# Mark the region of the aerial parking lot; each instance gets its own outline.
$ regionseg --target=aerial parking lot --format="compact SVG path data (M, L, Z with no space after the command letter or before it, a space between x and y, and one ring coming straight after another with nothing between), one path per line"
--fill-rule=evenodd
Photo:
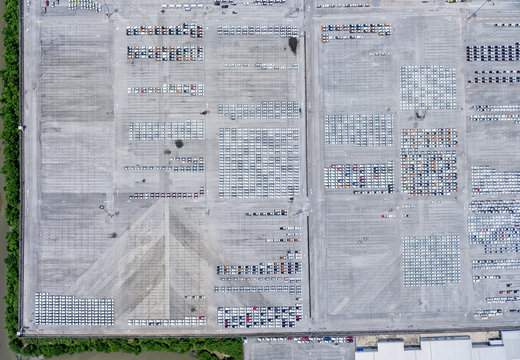
M520 150L519 56L520 8L515 2L488 3L472 16L481 3L470 2L450 4L439 1L355 2L286 0L153 2L104 1L34 2L23 5L23 125L23 262L21 276L21 324L27 336L105 335L110 336L174 336L331 333L401 330L445 330L518 326L520 319ZM251 352L278 352L274 345L256 344ZM327 343L321 351L331 356L335 348Z

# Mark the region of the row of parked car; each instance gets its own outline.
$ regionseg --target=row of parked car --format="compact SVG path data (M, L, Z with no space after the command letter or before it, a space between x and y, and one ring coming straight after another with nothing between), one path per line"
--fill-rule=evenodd
M134 46L127 46L127 59L134 59L145 58L154 59L157 61L204 61L204 46L153 46L146 47Z
M474 46L466 46L466 57L468 62L477 61L516 61L520 60L520 43L518 42L513 45L496 45Z
M130 36L149 35L185 35L189 36L193 38L200 38L204 37L204 31L203 27L194 23L184 23L180 25L160 26L127 26L126 31L126 35Z
M379 35L391 35L391 25L386 23L379 23L375 24L335 24L321 25L321 32L334 31L347 31L351 33L376 33Z
M468 80L468 83L520 83L520 76L512 77L514 76L505 77L507 76L503 76L501 77L476 77L472 80Z
M132 199L137 199L141 200L156 199L196 199L200 197L204 196L204 187L200 187L200 190L197 192L187 192L165 193L135 193L128 198Z
M480 112L486 112L513 111L520 111L520 104L514 104L512 105L475 105L470 108L474 109Z

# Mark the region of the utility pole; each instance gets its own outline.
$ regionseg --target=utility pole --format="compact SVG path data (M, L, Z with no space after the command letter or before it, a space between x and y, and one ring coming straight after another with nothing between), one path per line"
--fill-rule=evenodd
M107 18L108 16L110 19L111 14L107 4L106 0L104 0L105 5L107 13L106 11Z
M473 17L475 17L477 12L487 3L491 1L492 0L485 0L483 4L468 17L467 16L466 20L470 20Z

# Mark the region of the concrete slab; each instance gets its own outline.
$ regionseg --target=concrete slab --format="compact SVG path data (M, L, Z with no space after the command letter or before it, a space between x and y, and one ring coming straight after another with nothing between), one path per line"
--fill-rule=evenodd
M480 4L462 4L370 1L367 6L327 6L334 2L290 0L265 6L254 2L220 3L196 0L171 3L155 1L114 1L92 9L69 9L66 3L43 9L39 4L24 5L24 171L22 324L26 335L174 336L331 333L407 330L455 330L517 326L520 319L518 254L520 250L518 162L518 102L517 61L467 61L466 46L517 46L519 5L505 1L487 5L470 17ZM347 358L341 346L327 344L305 347L259 343L248 349L251 359L284 353L297 357ZM422 270L421 279L440 278L445 270L461 273L443 286L411 286L402 271ZM409 238L432 239L431 248L414 251L415 266L404 265L411 253L402 245ZM474 188L488 180L477 178L475 167L494 169L491 190L484 194ZM445 239L458 239L458 261L446 267ZM483 77L507 77L506 82L476 83ZM99 307L81 304L113 304L115 313ZM88 314L105 317L110 325L101 325ZM325 187L325 175L331 179L343 185ZM416 106L419 101L436 104L425 109ZM441 138L441 128L455 135Z

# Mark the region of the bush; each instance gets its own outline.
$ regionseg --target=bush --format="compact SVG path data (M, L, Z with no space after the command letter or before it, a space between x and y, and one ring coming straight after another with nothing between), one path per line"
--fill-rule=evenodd
M19 157L20 133L18 129L19 121L19 11L18 0L5 0L5 9L2 17L6 23L3 31L5 51L4 55L5 69L0 72L3 88L0 99L3 105L0 114L4 122L4 128L0 136L3 142L5 161L1 170L6 178L5 194L6 198L6 219L11 231L6 234L8 257L4 260L7 267L7 294L4 299L6 303L6 317L5 326L8 333L10 349L16 353L28 356L36 356L43 355L47 357L58 355L92 351L105 352L123 352L137 354L143 351L163 351L185 353L196 351L200 359L214 360L219 358L213 353L221 354L235 360L242 360L242 342L240 338L212 339L204 339L188 338L184 339L170 338L144 339L110 338L29 338L17 336L18 324L19 246L20 187L19 176L20 161Z
M5 159L1 171L5 176L6 184L4 188L6 199L6 220L11 230L6 234L8 257L4 260L7 268L7 294L4 299L6 304L6 317L5 324L10 340L10 346L13 351L20 350L23 345L19 340L15 340L18 324L19 244L19 211L20 207L19 194L19 132L18 128L19 120L19 83L18 52L19 48L18 33L18 0L6 0L3 18L6 24L2 31L4 38L5 51L4 55L5 69L0 71L3 87L0 99L3 105L0 111L0 115L3 120L4 128L0 136L3 142Z

